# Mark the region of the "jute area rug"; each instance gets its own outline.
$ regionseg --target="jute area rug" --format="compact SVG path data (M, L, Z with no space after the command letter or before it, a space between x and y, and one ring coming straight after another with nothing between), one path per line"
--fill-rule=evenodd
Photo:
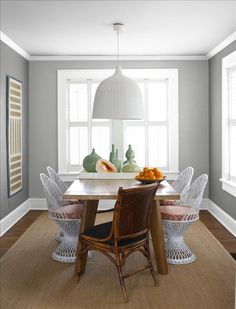
M169 265L169 275L158 275L160 286L155 288L149 271L144 271L126 279L126 283L129 300L128 304L124 303L115 267L106 257L94 251L92 258L87 263L86 271L78 285L74 274L74 265L61 263L53 261L50 256L57 244L55 237L58 231L57 226L49 220L45 212L35 222L22 236L8 252L1 258L1 309L10 308L36 309L40 308L61 309L73 308L90 309L124 308L161 309L233 309L235 300L235 262L220 244L208 231L201 222L194 223L186 236L187 242L197 257L196 262L188 265ZM128 258L126 267L129 271L142 264L144 260L138 252ZM98 214L98 222L110 220L110 214Z

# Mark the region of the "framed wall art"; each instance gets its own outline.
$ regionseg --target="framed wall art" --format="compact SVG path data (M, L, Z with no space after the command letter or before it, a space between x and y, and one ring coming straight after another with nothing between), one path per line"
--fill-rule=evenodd
M8 165L8 195L12 196L23 188L22 177L22 82L8 76L7 79L7 139L8 147L7 145Z

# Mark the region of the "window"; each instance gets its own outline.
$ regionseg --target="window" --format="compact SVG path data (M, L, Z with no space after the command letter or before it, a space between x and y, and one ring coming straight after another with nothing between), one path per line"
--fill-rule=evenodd
M222 188L231 194L236 196L236 133L236 52L234 52L222 59L222 180Z
M154 69L152 70L123 70L124 74L136 80L141 90L143 97L145 116L143 120L121 121L123 120L95 120L91 118L93 105L94 96L98 85L103 79L113 75L113 70L58 70L58 152L59 172L65 174L79 171L82 167L83 158L94 148L101 157L108 159L112 142L119 150L119 156L125 161L124 154L130 143L135 151L135 160L141 167L148 166L157 166L168 172L178 172L178 69Z

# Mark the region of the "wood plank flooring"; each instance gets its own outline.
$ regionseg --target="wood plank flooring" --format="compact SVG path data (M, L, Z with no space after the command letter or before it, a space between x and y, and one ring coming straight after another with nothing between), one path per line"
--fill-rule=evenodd
M200 213L200 219L208 229L215 237L234 258L236 259L236 237L235 237L210 213L206 210L201 210Z
M200 213L200 219L210 231L220 242L231 255L236 259L236 238L213 216L206 210L202 210ZM27 229L44 211L30 211L21 219L9 230L0 238L0 257L6 253L9 249L21 236Z
M4 255L9 249L21 236L27 229L43 212L44 211L36 210L31 210L23 217L11 228L1 237L0 238L0 257Z

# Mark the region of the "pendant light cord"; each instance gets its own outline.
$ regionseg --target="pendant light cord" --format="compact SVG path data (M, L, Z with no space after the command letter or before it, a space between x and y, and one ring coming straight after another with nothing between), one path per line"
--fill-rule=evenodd
M119 30L115 31L117 32L117 65L119 65L119 59L120 61L119 56Z

